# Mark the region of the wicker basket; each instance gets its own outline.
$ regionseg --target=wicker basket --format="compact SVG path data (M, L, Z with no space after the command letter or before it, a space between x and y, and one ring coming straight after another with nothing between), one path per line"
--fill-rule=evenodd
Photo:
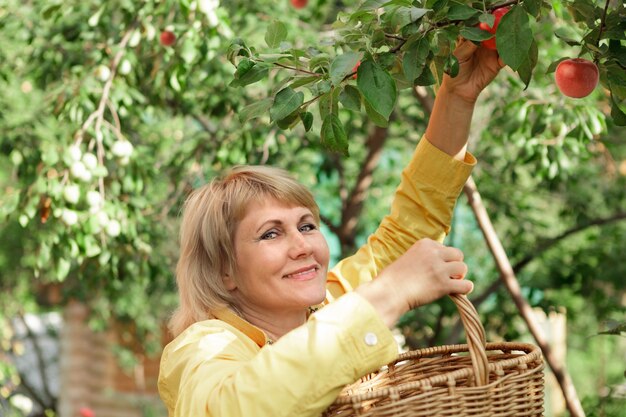
M540 350L534 345L522 343L485 343L484 329L473 306L466 297L454 295L453 299L457 306L467 335L467 344L442 346L411 351L401 354L396 361L346 387L332 405L324 412L323 417L337 416L390 417L488 416L493 417L543 416L543 361Z

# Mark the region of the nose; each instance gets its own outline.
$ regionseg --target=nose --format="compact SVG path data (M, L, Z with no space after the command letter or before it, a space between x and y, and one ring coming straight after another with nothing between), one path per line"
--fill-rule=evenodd
M289 253L290 257L295 259L304 257L308 257L312 252L313 247L311 243L303 234L298 231L291 234L290 243Z

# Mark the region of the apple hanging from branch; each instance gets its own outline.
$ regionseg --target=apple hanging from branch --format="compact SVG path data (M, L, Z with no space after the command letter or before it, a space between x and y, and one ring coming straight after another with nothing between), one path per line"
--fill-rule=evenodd
M580 58L574 58L561 61L558 65L555 72L555 80L558 88L566 96L574 98L582 98L588 96L595 88L598 83L599 77L599 70L595 63L586 59Z
M481 42L483 46L489 49L496 50L496 38L495 34L501 19L510 9L509 7L502 7L497 9L493 10L492 14L495 18L494 22L493 27L488 24L484 22L479 23L479 29L486 31L494 35L494 36L489 39Z

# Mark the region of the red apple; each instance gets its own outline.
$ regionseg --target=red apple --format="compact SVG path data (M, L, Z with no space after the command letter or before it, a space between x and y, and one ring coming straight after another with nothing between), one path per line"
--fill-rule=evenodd
M308 2L308 0L290 0L291 3L293 7L297 9L301 9L307 6Z
M351 72L354 72L354 75L352 77L353 79L357 79L357 75L356 72L361 63L360 59L355 66L353 68Z
M94 412L91 408L87 407L81 407L79 410L79 415L82 417L95 417L95 413Z
M160 35L160 41L161 45L166 46L171 46L175 43L176 39L176 35L172 32L168 30L163 30Z
M495 34L498 26L501 19L510 9L508 7L504 7L493 10L492 13L495 19L493 28L486 23L482 22L479 23L479 28L492 34ZM496 50L496 38L495 36L482 42L483 46L489 49Z
M595 63L585 59L579 58L565 59L559 63L556 69L555 76L556 83L560 91L566 96L574 98L580 98L588 96L595 88L599 79L599 71Z

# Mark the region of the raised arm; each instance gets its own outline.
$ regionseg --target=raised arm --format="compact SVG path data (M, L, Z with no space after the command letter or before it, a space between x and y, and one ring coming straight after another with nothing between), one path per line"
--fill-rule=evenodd
M480 93L496 76L502 65L495 51L479 47L467 40L460 40L454 52L460 63L460 72L454 79L446 76L436 96L433 110L425 135L426 140L420 141L408 166L403 170L400 183L393 200L389 215L384 218L375 233L370 236L367 243L354 255L341 261L330 273L328 287L330 300L376 277L387 266L408 250L418 240L426 238L442 242L449 229L455 203L475 163L474 157L466 152L469 131L475 103Z
M499 59L496 51L479 47L468 40L460 40L454 53L459 61L460 67L459 74L454 78L445 76L441 87L437 93L432 113L425 134L426 138L436 147L460 161L465 161L466 150L471 121L476 101L482 90L492 81L503 66L503 62Z

